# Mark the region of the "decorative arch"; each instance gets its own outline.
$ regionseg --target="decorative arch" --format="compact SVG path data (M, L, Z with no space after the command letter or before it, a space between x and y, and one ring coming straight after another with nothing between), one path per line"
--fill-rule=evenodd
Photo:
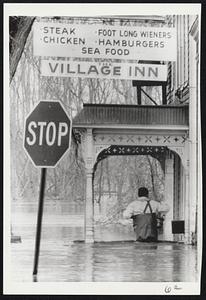
M96 158L94 165L92 177L92 183L93 201L94 199L94 185L95 173L99 162L106 158L110 156L114 156L149 155L154 158L158 160L161 166L164 176L165 181L164 186L164 197L170 205L171 209L165 218L164 227L162 231L159 236L160 240L164 240L173 241L173 236L171 230L171 220L177 217L177 212L179 208L180 196L180 191L182 182L179 179L180 174L181 170L181 161L183 167L183 161L185 153L184 151L174 151L178 149L172 147L164 146L127 145L111 145L106 148L102 148L99 152Z
M137 146L131 145L110 145L110 146L99 151L99 152L94 163L94 173L95 173L98 163L109 156L131 155L149 155L157 159L160 163L163 171L164 171L164 163L165 157L170 155L172 153L176 155L181 159L183 166L185 166L186 157L185 156L184 149L181 147L158 146L154 146L136 145Z
M95 173L98 163L109 156L113 156L132 155L149 155L155 158L160 162L163 171L164 173L164 165L165 157L167 154L168 156L171 151L168 147L164 146L146 146L140 145L136 146L126 145L112 145L107 148L102 150L98 155L96 159L96 161L94 165L94 173Z

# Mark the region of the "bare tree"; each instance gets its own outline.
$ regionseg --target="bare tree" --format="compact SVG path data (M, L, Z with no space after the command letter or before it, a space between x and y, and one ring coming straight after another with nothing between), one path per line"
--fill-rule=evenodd
M10 36L9 43L10 58L9 62L10 66L10 83L12 80L14 75L19 61L22 55L26 42L28 36L31 30L35 17L22 17L24 16L18 17L14 16L9 18L9 32Z

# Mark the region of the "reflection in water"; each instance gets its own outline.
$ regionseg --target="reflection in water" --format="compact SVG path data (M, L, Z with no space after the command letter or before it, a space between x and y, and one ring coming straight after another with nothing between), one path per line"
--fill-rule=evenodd
M38 276L37 275L33 275L33 282L38 282Z
M80 281L97 282L109 281L114 282L128 281L145 282L152 281L156 282L161 281L196 281L196 250L193 246L158 243L151 244L132 242L103 242L91 244L77 243L72 243L68 242L64 245L62 241L42 240L39 263L38 281L43 282L55 281L60 282L76 282ZM12 244L13 280L18 281L30 281L33 267L34 243L28 240L18 244ZM188 256L190 260L188 264Z

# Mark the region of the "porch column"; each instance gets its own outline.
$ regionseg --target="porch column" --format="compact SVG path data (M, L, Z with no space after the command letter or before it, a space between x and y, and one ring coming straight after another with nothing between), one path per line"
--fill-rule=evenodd
M94 241L94 233L93 214L94 209L93 206L93 196L92 187L93 189L92 180L92 170L86 170L86 192L85 211L85 242L88 243L93 243Z
M172 227L171 222L173 219L173 209L174 203L173 205L174 197L174 159L172 158L166 158L165 161L165 200L168 204L170 208L169 212L165 215L165 219L163 227L163 240L168 241L173 241Z
M85 242L88 243L93 243L94 241L94 225L93 220L94 216L93 189L92 174L93 176L93 140L92 129L87 129L86 138L86 146L85 144L86 150L86 189L85 210Z
M189 172L189 160L186 161L186 167L185 165L183 170L184 182L184 211L185 229L184 242L187 244L191 244L190 227L190 191L189 187L190 183Z

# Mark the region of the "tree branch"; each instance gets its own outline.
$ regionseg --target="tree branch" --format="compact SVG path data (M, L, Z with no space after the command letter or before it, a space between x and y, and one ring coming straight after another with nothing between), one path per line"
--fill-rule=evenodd
M19 61L21 57L27 40L27 38L31 30L35 17L10 17L9 21L10 39L9 43L10 55L10 62L9 60L10 68L10 84L12 80L16 71L18 64Z

